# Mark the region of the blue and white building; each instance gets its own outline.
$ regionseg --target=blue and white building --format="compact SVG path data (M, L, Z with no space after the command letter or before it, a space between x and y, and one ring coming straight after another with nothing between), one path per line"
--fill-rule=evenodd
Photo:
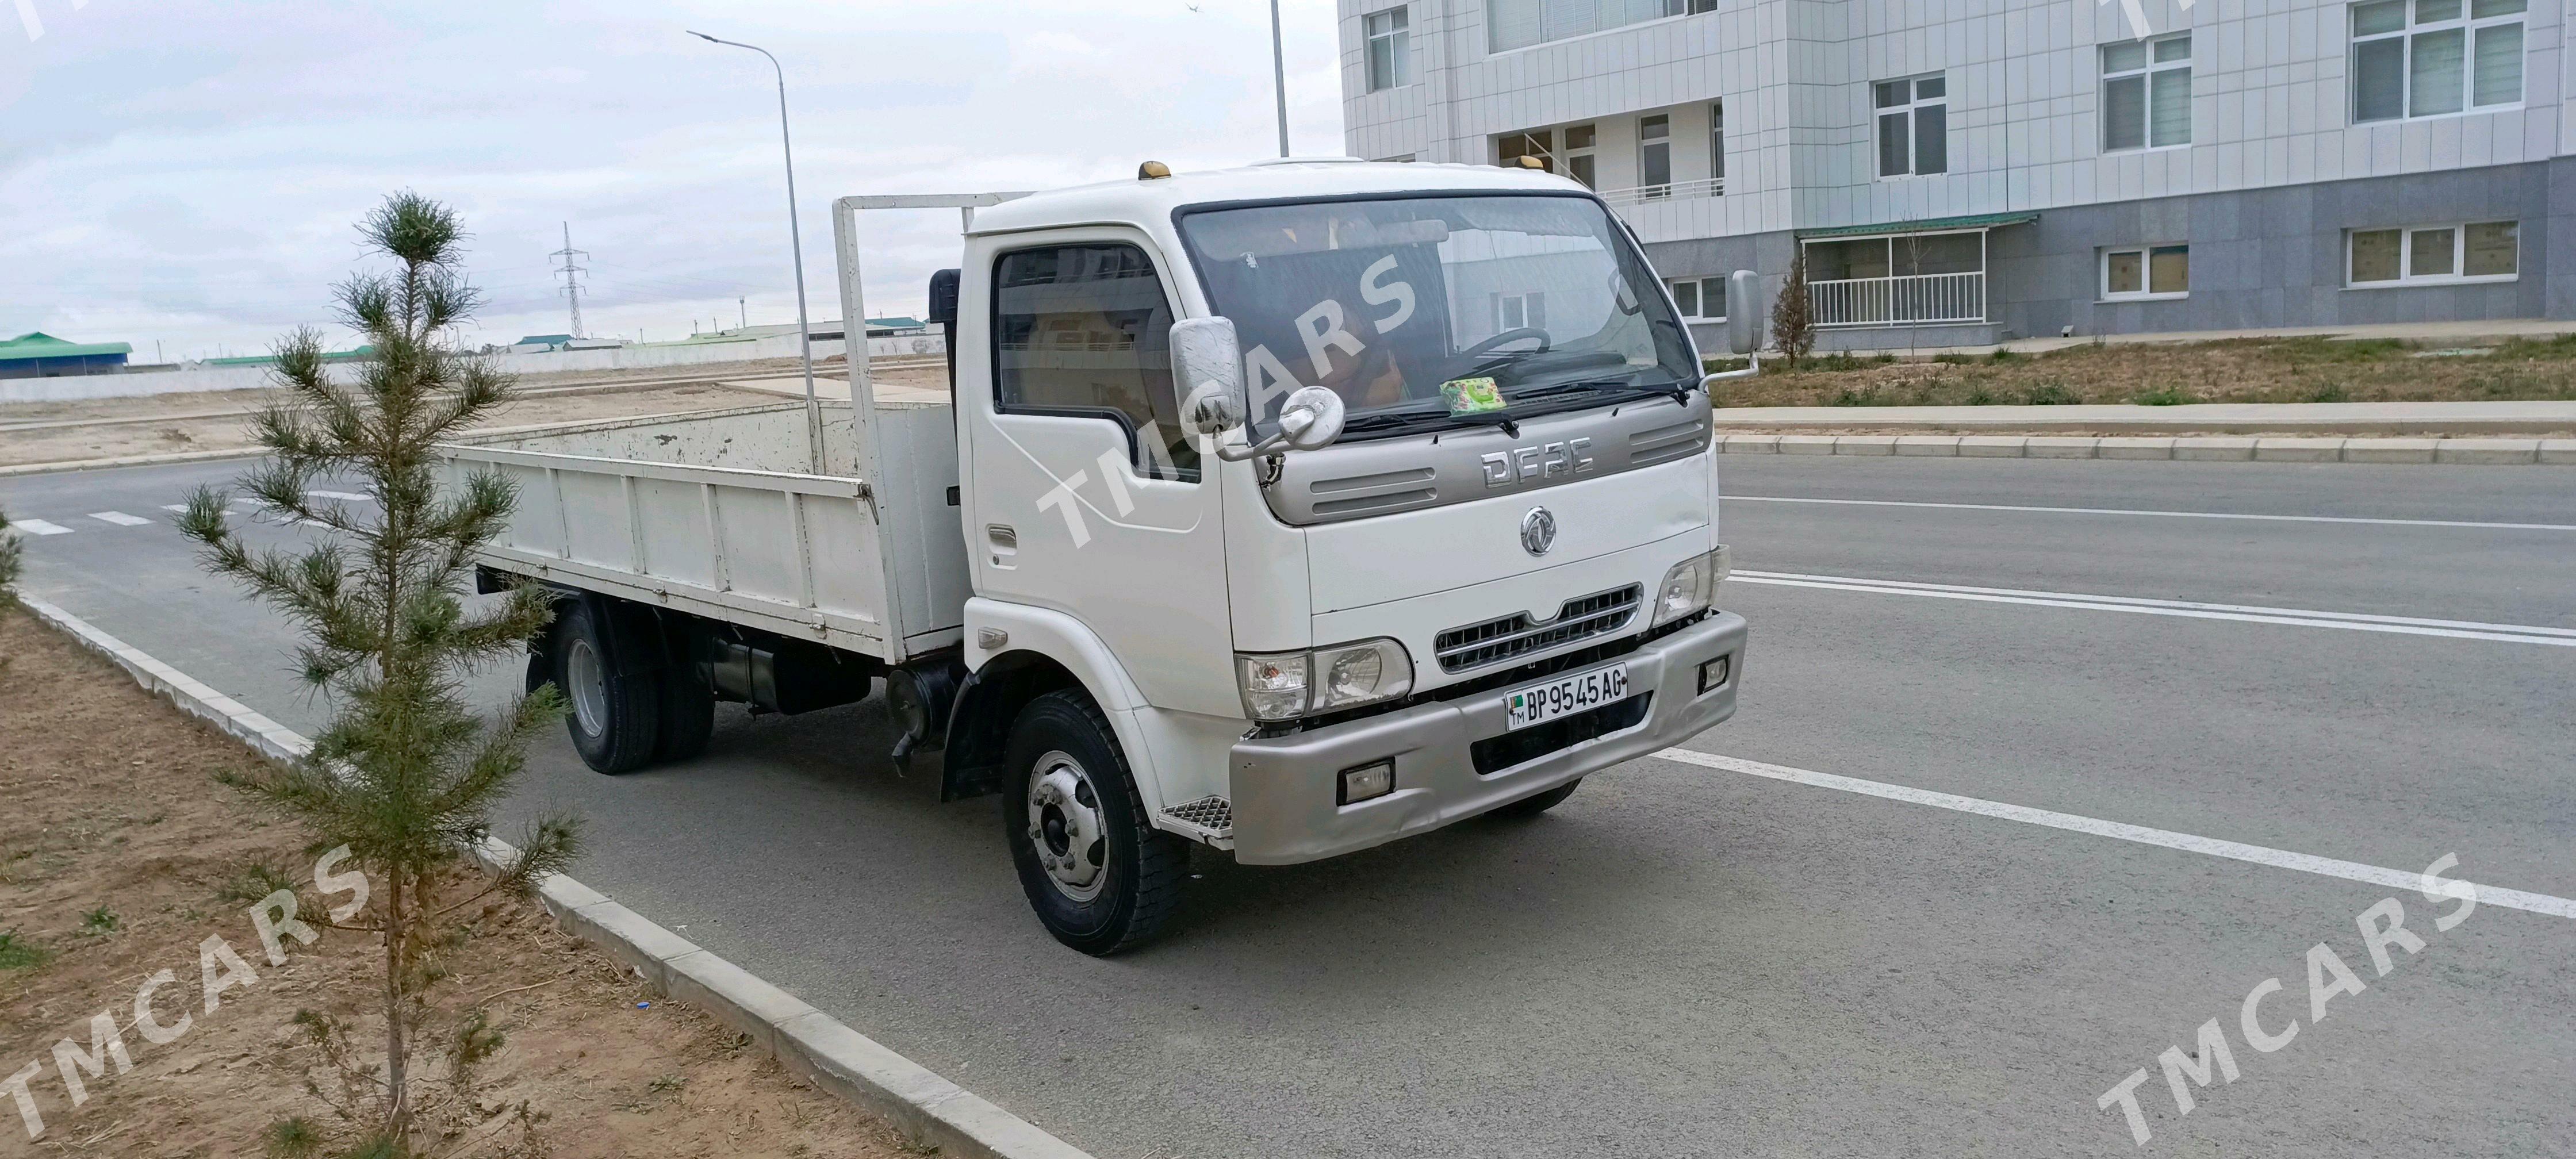
M1340 0L1348 151L1367 158L1512 165L1527 155L1600 191L1630 222L1686 308L1711 321L1724 317L1723 274L1751 267L1777 285L1802 252L1828 347L1969 344L2040 335L2576 317L2576 123L2571 123L2566 0Z

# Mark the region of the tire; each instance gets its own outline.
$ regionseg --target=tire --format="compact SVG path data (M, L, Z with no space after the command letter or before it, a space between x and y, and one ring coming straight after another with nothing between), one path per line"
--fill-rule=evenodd
M1530 818L1546 812L1569 798L1582 783L1581 777L1532 796L1508 803L1491 811L1489 815L1498 818Z
M716 702L712 686L696 664L684 660L663 670L656 681L658 694L658 727L653 757L655 763L691 760L705 752L710 739Z
M600 600L582 599L566 603L548 650L554 659L554 681L568 703L567 727L577 751L588 766L603 774L621 774L642 768L654 760L661 683L654 668L636 663L635 651L651 644L624 630Z
M1028 899L1045 929L1063 945L1093 956L1110 956L1149 941L1177 906L1188 861L1187 842L1152 827L1110 726L1096 707L1079 690L1062 690L1038 696L1022 709L1008 737L1005 763L1004 822L1013 860Z

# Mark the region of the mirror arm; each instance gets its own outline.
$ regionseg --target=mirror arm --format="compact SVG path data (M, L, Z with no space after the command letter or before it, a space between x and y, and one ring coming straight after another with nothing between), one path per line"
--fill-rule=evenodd
M1252 444L1239 439L1231 439L1221 442L1217 448L1218 457L1223 461L1236 462L1279 453L1287 447L1287 435L1283 432L1272 434L1257 444ZM1229 435L1237 433L1230 431Z

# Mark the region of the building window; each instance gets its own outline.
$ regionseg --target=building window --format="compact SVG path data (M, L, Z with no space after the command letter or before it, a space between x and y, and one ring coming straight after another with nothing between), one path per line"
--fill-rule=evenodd
M2521 104L2524 94L2524 14L2529 0L2374 0L2352 5L2352 118L2355 123L2455 114L2468 110Z
M2348 283L2355 287L2512 280L2518 276L2518 222L2484 222L2395 229L2355 230L2348 233Z
M1411 83L1410 64L1409 13L1406 7L1399 6L1365 15L1367 92L1377 92Z
M1933 76L1878 82L1873 87L1878 126L1879 174L1882 178L1946 173L1946 89L1944 76Z
M2189 289L2189 247L2185 245L2118 248L2103 251L2102 297L2106 300L2173 298L2187 296Z
M2186 145L2191 141L2192 38L2187 34L2152 40L2102 46L2102 146L2105 152Z
M1549 172L1556 172L1553 130L1542 129L1503 135L1497 139L1498 165L1507 168L1520 167L1522 157L1536 157L1542 169Z
M1495 296L1495 321L1497 333L1524 328L1545 329L1544 295L1537 291L1524 294L1499 294Z
M1638 118L1640 196L1649 199L1669 197L1672 193L1670 123L1669 115L1658 114Z
M1563 131L1565 174L1588 188L1597 188L1597 173L1594 150L1597 143L1596 126L1589 124L1567 126Z
M1725 129L1724 106L1722 101L1710 106L1710 171L1713 193L1723 193L1726 173Z
M1000 254L993 273L992 333L996 399L1001 411L1102 419L1116 423L1133 436L1136 470L1141 477L1197 481L1200 453L1180 419L1169 358L1168 333L1174 319L1151 259L1137 246L1119 242L1052 245Z
M1696 322L1724 322L1727 315L1726 280L1721 277L1675 279L1667 282L1681 318Z

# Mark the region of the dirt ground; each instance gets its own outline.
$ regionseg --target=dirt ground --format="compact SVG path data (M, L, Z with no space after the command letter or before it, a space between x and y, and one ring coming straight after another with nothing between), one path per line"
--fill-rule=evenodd
M29 1084L46 1132L30 1142L9 1099L0 1095L0 1155L203 1157L260 1155L269 1125L296 1113L329 1123L327 1107L304 1089L307 1073L324 1074L290 1021L307 1007L351 1020L362 1053L371 1033L373 945L365 933L329 930L273 967L246 910L282 876L300 883L306 915L328 907L310 888L314 851L296 824L211 781L214 772L258 759L245 748L145 693L127 675L14 608L0 609L0 996L0 1080L35 1061L44 1068ZM439 1155L846 1157L880 1159L917 1154L880 1121L802 1083L704 1013L650 996L631 973L558 931L541 908L502 901L482 909L435 995L442 1025L479 1003L506 1038L472 1104L440 1107L425 1117L449 1133ZM92 1015L113 1012L134 1067L85 1078L88 1102L72 1106L51 1051L60 1038L88 1047ZM258 976L203 1006L200 945L220 936ZM137 988L161 969L173 972L152 1003L161 1028L193 1020L175 1040L156 1046L133 1020ZM507 1110L524 1102L542 1117L530 1149Z
M0 467L250 448L247 413L265 402L264 389L0 405ZM535 393L498 412L483 425L499 427L618 418L762 404L802 397L801 364L793 359L642 370L596 371L525 376L522 389L613 387L626 381L638 383L633 389L558 394ZM880 360L874 367L876 381L889 396L926 401L947 390L945 367L936 358ZM818 393L827 398L848 398L841 358L817 361Z
M1716 384L1721 407L2090 404L2138 404L2553 400L2576 399L2576 335L2547 340L2518 339L2483 348L2443 349L2394 340L2250 339L2188 344L2130 343L2079 346L2047 353L1941 357L1933 361L1907 361L1891 356L1813 357L1792 371L1767 358L1762 376Z
M261 404L265 391L238 391L0 406L0 466L246 448L252 445L243 411ZM533 396L499 409L484 426L513 426L547 422L614 418L761 404L777 401L769 393L704 382L603 393ZM8 429L19 424L166 415L183 417L147 421Z

